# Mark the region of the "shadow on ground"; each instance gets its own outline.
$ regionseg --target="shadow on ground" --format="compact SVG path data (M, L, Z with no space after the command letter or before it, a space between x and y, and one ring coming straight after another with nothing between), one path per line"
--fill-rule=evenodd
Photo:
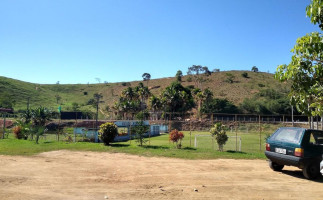
M198 149L190 147L186 147L182 149L187 150L192 150L196 151Z
M128 144L110 144L111 147L127 147L131 145Z
M229 150L225 152L228 152L226 153L239 154L248 154L246 152L236 151Z
M143 148L150 149L169 149L169 147L164 146L160 146L146 145L148 146L143 146Z
M308 180L308 179L305 178L301 170L282 170L282 173L293 177L301 179ZM319 176L319 177L313 180L309 180L310 181L321 183L323 183L323 177L321 176Z

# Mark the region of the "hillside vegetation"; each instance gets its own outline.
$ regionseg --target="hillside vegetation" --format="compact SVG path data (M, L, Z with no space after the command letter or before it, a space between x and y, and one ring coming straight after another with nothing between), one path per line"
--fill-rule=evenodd
M28 99L29 97L30 107L44 106L52 109L56 111L59 104L62 104L62 111L72 110L72 104L77 102L80 106L80 110L87 111L94 111L93 107L86 103L92 98L95 93L102 93L104 103L100 103L100 109L104 111L106 106L112 107L119 98L121 92L129 86L133 87L138 85L139 81L116 83L86 84L41 84L25 82L0 76L0 99L9 98L15 102L13 106L15 110L26 110ZM272 89L287 95L289 89L289 85L284 83L280 83L275 79L273 74L261 72L241 71L226 71L213 73L209 76L203 78L206 80L201 83L202 90L208 88L213 92L215 98L227 99L238 106L246 98L250 98L264 89ZM157 96L168 86L176 80L174 76L160 79L151 79L148 83L149 91ZM182 86L195 86L194 80L187 75L182 77ZM243 76L242 73L248 73L247 77ZM146 87L147 81L142 81ZM229 76L232 79L229 81ZM56 98L59 96L59 100Z

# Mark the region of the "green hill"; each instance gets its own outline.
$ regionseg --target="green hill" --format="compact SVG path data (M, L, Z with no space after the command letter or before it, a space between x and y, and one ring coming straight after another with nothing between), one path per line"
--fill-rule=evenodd
M16 110L24 110L27 106L28 98L30 98L30 107L36 107L41 105L56 110L58 106L57 99L57 95L61 98L59 102L62 106L62 110L70 110L74 102L79 104L81 106L81 110L95 110L89 105L87 105L88 100L92 98L94 93L102 93L104 103L100 104L102 111L108 105L111 107L118 98L122 90L130 86L134 87L138 85L139 81L116 83L86 84L41 84L25 82L0 76L0 99L9 97L10 99L15 101L14 108ZM273 74L260 72L242 71L225 71L223 72L216 72L207 77L203 75L206 80L202 84L203 89L208 88L214 93L214 97L219 98L225 98L233 102L234 104L239 105L245 98L249 98L264 89L272 89L287 94L289 86L274 79ZM156 95L160 94L165 87L169 86L171 82L175 81L175 77L167 77L169 78L151 79L148 83L151 92ZM189 75L182 78L182 84L185 86L194 85L194 81L190 81ZM243 73L248 73L248 79L242 76ZM233 75L232 83L228 82L228 77L232 77Z

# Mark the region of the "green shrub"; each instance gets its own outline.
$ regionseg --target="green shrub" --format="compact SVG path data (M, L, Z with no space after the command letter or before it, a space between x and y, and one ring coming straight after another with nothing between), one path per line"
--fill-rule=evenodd
M246 72L242 73L241 76L245 78L249 78L248 75L248 73Z
M226 129L225 125L224 125L220 122L219 122L215 124L213 128L211 128L210 133L211 133L213 137L215 137L216 140L218 145L219 151L223 151L223 147L227 141L228 140L228 136L226 134Z
M131 83L127 82L122 82L121 85L124 86L131 86Z
M235 82L234 81L235 77L234 75L230 73L226 73L226 82L231 83Z
M100 135L100 139L102 140L105 145L108 145L115 140L113 139L118 135L118 131L117 127L114 123L108 122L101 125L99 131Z

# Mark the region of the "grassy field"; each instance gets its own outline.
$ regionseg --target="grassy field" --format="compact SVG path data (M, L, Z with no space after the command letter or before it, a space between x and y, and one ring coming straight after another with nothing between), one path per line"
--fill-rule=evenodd
M225 152L218 152L216 143L212 144L212 137L198 137L197 141L198 145L195 149L194 144L195 135L204 135L209 136L210 132L203 132L191 131L193 132L184 131L185 136L182 142L182 149L176 149L174 144L168 140L168 133L157 137L147 138L145 145L142 147L138 146L138 143L134 140L123 142L114 143L110 146L105 146L101 143L79 142L67 142L67 135L60 135L60 141L58 142L55 134L46 134L46 137L40 137L39 144L35 144L35 141L14 139L11 133L7 139L0 139L0 154L7 155L32 155L43 152L57 150L87 151L91 151L134 154L144 156L158 156L178 158L189 159L214 159L221 158L244 159L266 159L263 152L264 150L265 136L271 133L275 127L270 127L270 130L264 131L261 134L261 139L259 132L252 130L248 131L243 128L236 133L235 130L227 132L229 136L234 136L237 134L241 139L241 151L236 152L236 142L235 138L230 138L224 148ZM72 129L68 129L65 131L70 133L69 136L73 139ZM83 138L80 136L75 140L79 141Z

